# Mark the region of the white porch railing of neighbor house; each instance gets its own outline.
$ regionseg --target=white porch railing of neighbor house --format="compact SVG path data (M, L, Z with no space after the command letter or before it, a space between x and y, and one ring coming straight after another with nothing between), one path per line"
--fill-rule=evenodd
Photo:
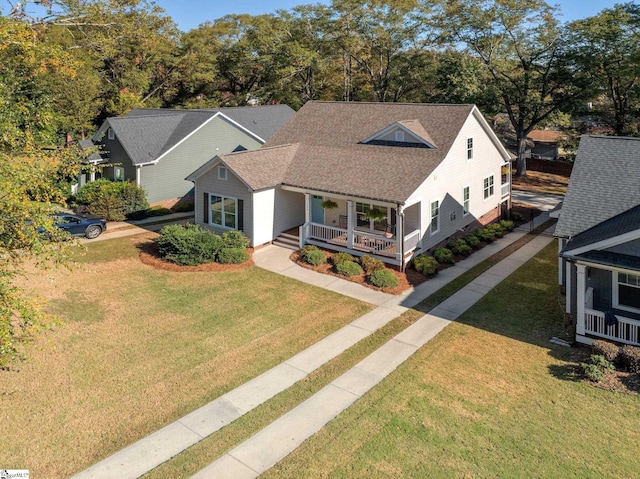
M501 186L501 193L502 197L503 197L509 194L510 188L510 183L503 183Z
M585 333L623 343L636 345L640 344L640 322L632 319L616 315L617 320L615 324L607 325L605 319L605 313L603 312L591 309L585 309Z
M403 250L405 255L414 251L419 243L420 235L420 230L415 230L404 237L404 246Z

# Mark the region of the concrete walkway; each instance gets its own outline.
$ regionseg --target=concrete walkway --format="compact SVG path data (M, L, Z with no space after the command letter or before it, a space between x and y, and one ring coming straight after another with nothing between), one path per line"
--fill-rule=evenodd
M190 222L194 221L194 212L185 212L183 213L175 213L168 215L147 218L140 220L134 220L118 222L109 222L107 225L107 230L97 238L89 240L81 237L80 242L85 243L90 243L128 236L136 235L151 231L157 231L170 224L176 224Z
M324 275L296 265L289 260L290 251L276 246L270 246L257 251L253 256L257 266L374 304L378 307L281 364L182 418L120 451L73 477L78 478L137 478L232 422L289 387L377 330L393 319L472 267L524 236L526 232L514 232L491 244L409 292L398 296L381 293L336 277ZM303 441L364 394L493 287L552 240L547 236L537 238L495 266L412 325L333 383L199 473L196 477L256 477L292 451ZM544 214L536 219L538 225L549 217Z

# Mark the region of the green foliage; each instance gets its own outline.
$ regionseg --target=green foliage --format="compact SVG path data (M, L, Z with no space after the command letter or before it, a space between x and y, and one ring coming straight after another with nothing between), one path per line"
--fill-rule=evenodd
M488 224L485 228L492 232L494 238L499 238L503 237L504 233L504 229L500 224L494 223Z
M194 211L194 203L191 201L182 201L182 200L177 203L171 207L171 210L176 213L181 212L185 212Z
M335 265L335 271L339 274L349 277L359 275L363 273L361 266L357 263L353 261L343 261Z
M601 355L591 355L588 362L583 365L585 377L593 382L601 382L607 374L613 372L615 369L612 363L603 356Z
M479 246L480 240L475 234L471 233L463 238L464 240L470 247L475 249Z
M330 260L333 265L337 265L340 263L347 261L353 262L354 258L351 254L343 252L340 252L333 254L330 259Z
M146 217L146 211L149 206L144 189L131 182L116 182L105 179L100 179L93 182L87 183L81 187L76 195L75 200L78 203L85 206L88 212L93 215L99 216L111 221L121 221L127 217L134 218Z
M170 209L160 206L154 206L145 210L145 216L150 217L154 217L165 216L173 213L174 212Z
M446 248L441 247L434 250L433 256L438 263L443 264L454 264L455 262L452 252Z
M195 224L185 224L183 225L169 225L164 227L160 232L160 236L155 239L159 252L163 258L180 265L197 265L214 261L222 246L222 239L218 235Z
M494 240L495 236L495 232L490 228L486 227L484 227L475 231L475 236L481 241L486 243L490 243Z
M513 231L513 230L515 227L515 225L513 221L507 220L501 220L499 223L499 224L503 229L505 231Z
M522 224L525 220L525 218L523 214L519 212L513 210L510 214L512 221L518 224Z
M368 277L368 280L372 285L383 288L393 288L399 286L399 281L396 275L393 274L390 270L386 269L377 269L370 273Z
M235 230L231 230L226 232L222 236L222 244L224 248L232 248L245 249L249 246L250 240L245 236L243 232Z
M301 257L305 262L314 266L318 266L322 264L326 263L326 257L324 253L317 247L313 245L307 245L301 249Z
M636 374L640 374L640 347L629 345L624 345L620 350L619 358L621 364L631 372Z
M453 254L460 256L465 256L469 255L472 251L472 249L467 243L464 239L459 239L455 241L450 243L449 243L448 247Z
M378 259L368 255L365 255L360 258L360 263L365 272L369 273L373 273L375 271L380 270L385 268L384 262Z
M248 251L244 248L223 247L219 252L217 258L217 262L225 264L240 264L244 263L248 261L250 257Z
M427 276L437 273L439 264L437 260L433 256L422 254L420 254L413 259L413 264L415 269L419 272Z
M602 356L609 362L614 363L617 361L620 349L618 345L609 341L601 340L594 340L591 346L593 355Z

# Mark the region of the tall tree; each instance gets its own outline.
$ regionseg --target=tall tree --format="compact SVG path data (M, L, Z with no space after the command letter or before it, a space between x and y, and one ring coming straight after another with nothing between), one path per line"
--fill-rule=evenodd
M566 39L563 28L556 20L556 8L549 6L544 0L452 0L444 3L441 19L443 29L454 42L460 42L466 46L467 50L481 60L490 74L515 133L518 145L517 176L526 176L525 148L527 134L555 112L570 109L585 96L587 83L572 62L572 56L568 54Z
M571 44L575 45L582 69L590 75L593 82L602 96L605 107L605 118L613 129L616 135L638 134L637 118L632 118L632 113L637 111L640 100L640 6L634 3L617 4L612 8L604 10L595 16L573 22L569 26L571 33Z

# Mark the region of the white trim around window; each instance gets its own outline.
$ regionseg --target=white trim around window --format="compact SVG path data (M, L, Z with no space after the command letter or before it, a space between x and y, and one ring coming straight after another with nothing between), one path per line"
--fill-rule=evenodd
M489 198L494 195L495 191L495 186L494 175L490 175L484 178L483 179L483 196L485 200Z
M612 286L612 290L613 308L631 312L640 313L640 274L617 271L613 271ZM631 304L626 302L631 300Z
M226 167L224 166L218 166L218 179L221 180L226 181L228 178L228 171Z
M469 161L473 160L474 153L473 150L473 146L474 140L473 142L473 137L468 137L466 140L467 157L467 161Z
M440 228L440 207L439 200L434 200L430 202L430 234L433 235L439 232Z
M114 166L113 172L114 180L115 181L124 181L125 179L125 171L124 167L118 166Z
M107 131L107 136L109 140L114 140L115 138L115 134L112 128L109 127Z
M463 216L467 216L470 212L470 185L469 187L468 185L463 187L463 203L462 201L463 209Z
M238 229L238 202L237 198L230 197L209 193L209 219L208 223L213 226L228 229Z

